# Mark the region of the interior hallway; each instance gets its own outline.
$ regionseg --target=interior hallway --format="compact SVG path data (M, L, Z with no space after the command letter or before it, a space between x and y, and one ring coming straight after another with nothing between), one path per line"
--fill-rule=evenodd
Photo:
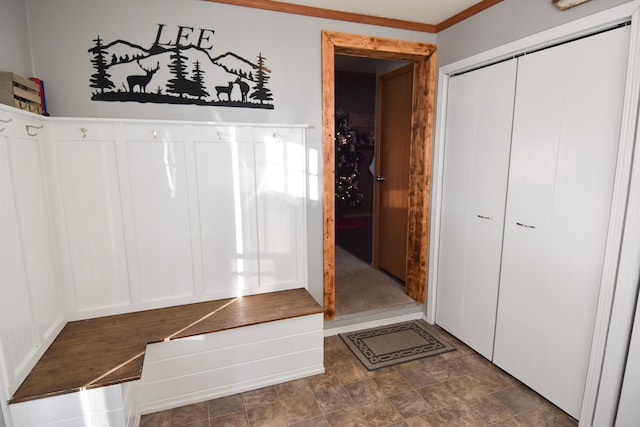
M388 275L374 268L368 263L358 258L337 245L335 251L336 295L336 319L342 319L350 317L355 317L359 314L414 306L418 304L404 292L404 284Z

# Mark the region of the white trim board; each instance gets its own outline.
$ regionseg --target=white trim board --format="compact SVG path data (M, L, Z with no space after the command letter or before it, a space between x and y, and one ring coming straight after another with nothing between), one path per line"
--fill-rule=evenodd
M580 421L580 426L603 425L613 425L619 394L627 348L630 328L633 314L633 298L629 298L637 289L639 267L636 254L640 251L640 224L638 220L640 205L640 178L637 170L632 174L631 163L640 164L640 149L634 149L636 131L638 122L638 100L640 96L640 67L637 63L640 56L640 31L638 27L640 1L636 0L507 44L439 68L437 107L434 152L432 206L441 206L447 95L448 91L448 79L452 75L499 61L526 52L593 33L626 21L631 21L632 27L626 86L615 189L609 225L610 231L608 240L589 368ZM435 323L437 283L438 279L438 251L430 252L428 287L427 322ZM430 247L439 248L441 213L437 208L432 214Z
M413 313L371 321L325 329L324 332L324 336L327 337L345 333L355 332L356 331L399 323L408 321L421 319L425 320L422 312Z

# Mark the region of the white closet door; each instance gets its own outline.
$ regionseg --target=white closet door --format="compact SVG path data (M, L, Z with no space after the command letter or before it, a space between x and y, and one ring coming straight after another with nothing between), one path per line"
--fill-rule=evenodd
M453 77L449 80L444 173L436 323L491 360L493 345L508 169L516 70L516 60L511 60Z
M610 31L521 57L519 62L501 277L494 354L494 362L576 418L580 412L596 309L614 178L625 77L629 32L627 27Z

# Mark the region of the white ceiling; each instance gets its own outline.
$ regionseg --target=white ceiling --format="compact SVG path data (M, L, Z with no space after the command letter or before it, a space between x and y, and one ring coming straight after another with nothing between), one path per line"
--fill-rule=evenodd
M435 25L480 2L480 0L281 0L287 3L299 5L359 14Z

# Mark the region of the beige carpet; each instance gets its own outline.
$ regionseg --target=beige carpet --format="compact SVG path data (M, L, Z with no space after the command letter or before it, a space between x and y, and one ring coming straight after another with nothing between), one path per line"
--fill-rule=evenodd
M451 345L431 330L426 323L418 320L363 330L339 335L354 354L369 370L373 370L455 350Z
M369 265L338 246L335 246L336 293L336 316L340 316L416 304L417 303L404 292L404 284L384 273L373 268Z

